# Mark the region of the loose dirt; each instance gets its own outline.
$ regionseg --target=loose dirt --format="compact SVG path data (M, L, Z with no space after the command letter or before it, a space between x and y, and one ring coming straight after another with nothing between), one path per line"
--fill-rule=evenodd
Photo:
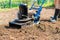
M8 23L17 17L16 16L16 15L18 11L18 9L10 9L7 11L0 11L0 40L60 40L60 21L59 20L55 23L53 23L49 22L50 17L54 15L54 9L49 9L43 8L43 10L42 10L40 18L41 18L41 24L39 24L39 26L31 24L32 25L29 25L25 26L20 29L14 28L10 28L6 26L10 25Z

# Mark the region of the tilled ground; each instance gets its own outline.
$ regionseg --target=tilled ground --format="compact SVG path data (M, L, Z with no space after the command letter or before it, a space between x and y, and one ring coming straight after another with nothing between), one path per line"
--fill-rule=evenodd
M44 7L41 13L41 24L37 25L39 26L35 25L31 24L31 25L24 26L20 29L15 28L11 28L7 27L9 22L10 21L15 18L16 18L16 15L18 11L18 9L10 9L7 11L1 11L0 14L0 40L60 40L60 21L58 21L55 23L53 23L49 22L50 17L53 16L54 12L54 9L46 9Z

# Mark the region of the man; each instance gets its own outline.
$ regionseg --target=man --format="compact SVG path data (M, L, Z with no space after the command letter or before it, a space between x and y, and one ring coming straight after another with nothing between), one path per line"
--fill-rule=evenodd
M50 21L52 22L56 22L58 17L59 19L60 17L60 0L54 0L55 8L55 13L53 17L52 16Z

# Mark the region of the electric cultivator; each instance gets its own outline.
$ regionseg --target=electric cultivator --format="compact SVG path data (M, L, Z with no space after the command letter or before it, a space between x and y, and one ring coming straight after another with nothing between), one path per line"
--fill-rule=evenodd
M37 12L32 15L34 17L29 17L28 14L28 9L27 4L20 4L19 6L19 10L17 19L12 20L14 21L9 22L9 27L22 27L20 26L31 24L32 22L36 24L39 24L40 22L39 18L40 20L40 14L42 10L42 5L44 4L44 0L43 0L41 6L40 5L37 11ZM33 6L32 5L30 9L31 11L32 7L35 5L32 4Z

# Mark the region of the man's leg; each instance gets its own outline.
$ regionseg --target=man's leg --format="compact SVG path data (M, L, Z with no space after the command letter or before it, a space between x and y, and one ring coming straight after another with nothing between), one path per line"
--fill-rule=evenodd
M58 18L60 18L60 11L59 9L59 14Z
M57 20L58 18L59 13L59 9L55 9L54 19L53 17L53 19Z
M55 13L54 16L49 20L52 22L56 22L58 18L59 13L59 9L55 9Z

